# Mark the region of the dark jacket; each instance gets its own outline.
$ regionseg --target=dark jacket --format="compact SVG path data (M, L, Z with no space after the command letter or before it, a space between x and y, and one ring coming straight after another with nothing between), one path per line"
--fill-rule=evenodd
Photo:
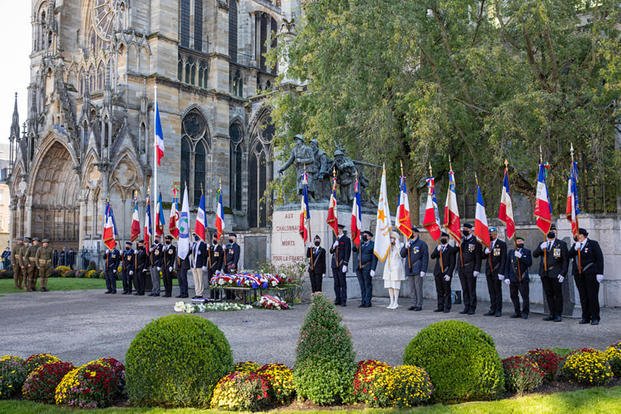
M164 245L160 243L155 243L151 246L150 251L150 265L153 267L162 267L163 265L163 255L164 255L163 251Z
M506 268L507 250L507 246L505 242L501 240L497 239L493 242L493 248L491 247L492 243L490 241L490 254L484 253L483 258L485 259L486 267L486 274L491 275L497 275L499 274L504 275ZM492 266L490 269L490 261Z
M225 273L236 273L238 270L238 264L240 257L241 253L241 249L238 243L227 243L225 251Z
M483 253L482 245L473 235L467 239L463 237L461 247L456 247L456 267L459 269L472 267L474 271L480 272Z
M129 274L129 271L136 272L136 252L132 249L128 249L123 252L122 256L123 262L122 260L122 265L123 273L127 275Z
M331 247L330 252L332 255L331 263L331 267L335 269L339 268L342 266L348 266L348 263L351 256L351 241L349 237L344 235L338 238L338 248Z
M374 253L374 241L370 240L362 243L360 248L360 252L358 252L359 249L354 245L352 250L355 254L355 262L354 266L356 270L360 269L366 271L376 270L378 260Z
M565 242L559 239L555 239L550 249L546 249L545 260L547 263L547 275L544 269L544 251L542 250L540 244L533 252L533 258L541 257L539 268L539 275L542 276L554 277L555 279L558 275L567 276L569 257L567 246Z
M316 274L326 274L326 250L322 247L311 246L307 248L306 257L309 258L309 269L312 269L312 272Z
M569 253L569 257L573 259L573 269L574 275L579 274L578 265L578 259L580 262L582 274L603 274L604 270L604 260L602 252L598 242L587 238L586 243L580 251L580 261L578 258L578 252L573 246Z
M207 255L206 244L201 240L194 242L192 246L191 251L192 256L190 262L190 267L196 269L201 268L207 265Z
M120 252L116 249L112 249L114 250L108 250L106 251L104 256L105 264L105 270L108 271L115 271L117 270L120 263L121 257Z
M529 268L532 264L532 255L530 250L524 247L518 250L522 255L522 257L518 259L515 255L515 249L509 250L507 257L505 275L513 283L518 283L518 274L520 275L522 281L529 281ZM519 268L517 267L519 262Z
M163 254L162 261L163 267L167 272L170 266L174 270L176 266L177 250L176 246L171 243L171 244L163 246Z
M147 270L148 264L148 256L144 247L137 250L136 251L136 267L139 273L144 271Z
M442 253L442 258L440 261L440 253L436 247L432 252L430 257L433 259L437 259L434 268L434 276L442 276L447 275L452 277L455 267L455 261L456 259L455 250L458 250L457 247L450 246L449 244L445 244Z
M426 272L428 268L429 253L427 244L419 238L415 240L410 240L401 248L400 253L401 257L405 258L405 276L419 276L420 272Z
M210 244L208 248L208 269L211 274L215 274L216 271L221 271L223 267L224 257L224 250L222 246L218 244L216 245Z

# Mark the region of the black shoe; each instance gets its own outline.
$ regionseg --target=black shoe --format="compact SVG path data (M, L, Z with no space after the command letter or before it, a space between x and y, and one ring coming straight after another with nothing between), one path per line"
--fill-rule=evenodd
M553 321L555 318L552 316L548 316L542 319L545 321Z
M136 296L139 296L140 294L137 292L132 295Z
M450 313L450 309L446 309L442 312L445 313Z
M413 310L418 311L422 311L422 307L417 307Z
M501 317L502 315L503 314L499 311L497 311L494 316L497 317Z
M106 291L105 294L109 294L112 292L110 291Z
M525 314L522 314L522 319L527 320L529 316L527 313L523 313Z
M466 313L469 315L473 315L475 314L475 310L471 310Z
M488 312L483 315L485 316L495 316L495 312L491 311L488 311Z
M361 304L357 307L362 308L368 307L364 304Z
M522 317L522 315L521 314L517 314L515 313L511 315L510 318L512 318L516 319Z
M346 303L343 303L339 306L346 307L347 306Z
M341 305L340 301L335 300L334 303L334 305L338 306Z
M169 294L165 294L165 295L162 296L164 297L170 297L173 295Z
M459 314L468 314L469 312L469 310L465 309L464 310L459 312Z
M579 321L579 324L589 324L590 322L590 321L586 319L583 319Z
M600 321L596 319L591 321L591 325L598 325Z
M182 298L184 296L182 295L178 295L174 297L178 298Z
M555 318L554 316L553 322L561 322L562 320L561 316L556 316Z
M445 310L441 308L438 308L433 311L434 312L442 312Z
M415 306L411 306L407 309L411 311L416 311L417 309L417 307Z
M112 291L111 294L115 294L118 292L116 291Z
M186 294L185 295L181 295L178 297L183 298L187 298L190 296Z
M44 288L41 288L41 292L48 292L48 289L46 287L42 287Z
M369 303L365 306L368 308L372 307L372 305L373 304Z

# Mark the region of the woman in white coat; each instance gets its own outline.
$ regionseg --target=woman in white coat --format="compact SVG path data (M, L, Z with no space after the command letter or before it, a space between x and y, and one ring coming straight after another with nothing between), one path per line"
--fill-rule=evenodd
M400 255L401 243L398 241L399 237L397 233L393 231L390 236L391 244L386 262L385 263L383 276L384 282L384 286L389 290L390 302L388 309L398 309L398 300L401 283L405 279L405 275L402 257Z

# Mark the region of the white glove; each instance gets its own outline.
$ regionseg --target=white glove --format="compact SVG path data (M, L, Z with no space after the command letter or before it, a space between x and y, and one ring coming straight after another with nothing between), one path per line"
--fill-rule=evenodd
M129 275L133 275L134 272L130 270L129 273Z
M486 253L484 254L489 254L490 253L490 249L486 247L484 252Z
M508 286L510 285L510 279L506 278L507 279L504 279L505 284Z
M338 241L338 240L334 242L332 246L333 249L337 247L338 247L339 242Z
M373 277L375 276L375 270L370 270L370 276Z
M501 282L502 281L505 279L505 276L501 274L498 274L498 278Z
M157 271L161 271L161 267L157 267Z
M444 278L445 281L448 282L450 281L450 277L449 275L445 275Z
M420 277L424 277L426 273L427 272L421 271L420 273Z
M307 248L311 248L312 247L311 243L307 243L306 246Z
M204 265L202 268L202 271L206 271L207 269L206 265L205 267Z
M322 274L322 277L325 277L325 274Z
M559 283L563 283L564 279L565 279L562 275L558 275L558 279Z
M113 273L116 273L117 271L118 270L113 270Z
M542 242L540 245L540 249L543 250L545 250L547 247L547 242Z
M171 272L173 271L173 267L171 266L169 266L168 271Z
M578 251L579 249L579 243L575 242L577 243L574 243L572 247L573 247L574 250Z
M596 279L598 283L602 283L602 282L604 279L604 275L602 274L598 274L597 276L596 274Z
M438 245L437 248L438 251L442 250L442 245Z
M478 277L479 273L478 271L474 271L473 274L473 275L475 278Z
M518 252L520 251L515 251L514 256L515 254L515 257L519 259L520 258L523 256L522 253Z
M342 272L345 273L347 272L347 266L343 265L342 268Z

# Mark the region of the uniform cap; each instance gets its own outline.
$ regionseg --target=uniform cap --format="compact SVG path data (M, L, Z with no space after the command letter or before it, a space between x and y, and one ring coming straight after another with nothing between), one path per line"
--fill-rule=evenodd
M167 240L171 240L174 238L170 235L166 235L165 238Z
M39 242L41 240L37 237L35 237L31 240Z
M522 237L518 236L516 237L515 238L516 242L519 240L524 241L524 238Z
M578 234L582 235L586 237L588 237L588 233L589 234L587 230L583 228L579 228Z
M473 225L472 227L472 224L468 223L465 223L461 226L464 228L472 229Z
M125 244L127 246L132 246L132 242L130 241L126 241Z
M42 239L42 243L49 243L49 240L47 238L43 238L45 239Z
M345 228L345 225L341 224L338 224L338 228L343 229Z
M449 235L445 232L441 232L441 237L449 237Z
M492 233L497 232L497 228L493 226L490 226L489 228L489 232Z
M234 233L229 233L229 236L236 237L238 236Z
M420 230L416 227L412 227L412 231L415 233L420 233Z
M370 237L374 237L374 235L371 231L367 230L366 230L362 232L362 234L366 234L370 236Z

